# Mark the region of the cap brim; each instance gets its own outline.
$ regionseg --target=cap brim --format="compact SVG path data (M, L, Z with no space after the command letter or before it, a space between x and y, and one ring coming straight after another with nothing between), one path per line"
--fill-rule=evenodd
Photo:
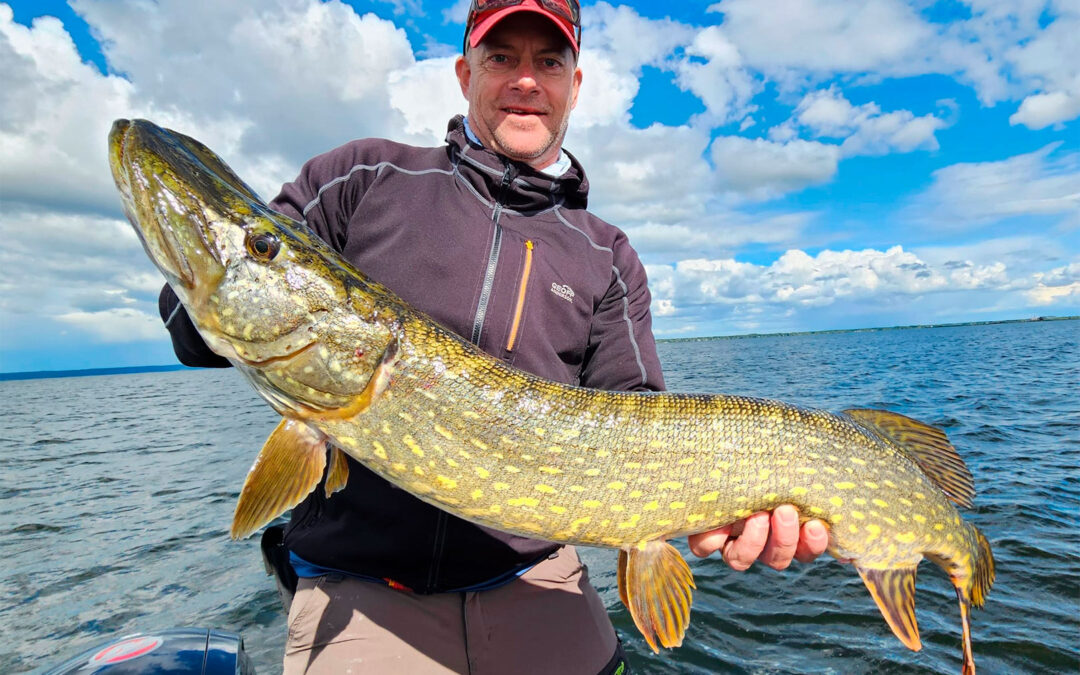
M496 11L489 16L476 23L469 35L468 41L471 48L476 48L491 29L508 16L515 13L525 11L534 13L549 19L560 31L565 37L575 53L579 52L579 46L576 40L573 27L569 25L559 18L534 6L516 5Z

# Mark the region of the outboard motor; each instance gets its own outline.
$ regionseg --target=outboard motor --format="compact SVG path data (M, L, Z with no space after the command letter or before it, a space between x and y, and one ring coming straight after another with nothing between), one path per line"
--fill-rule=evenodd
M255 670L244 650L243 640L239 634L214 629L198 628L170 628L162 631L132 634L100 644L60 665L46 671L44 675L98 674L110 675L255 675Z

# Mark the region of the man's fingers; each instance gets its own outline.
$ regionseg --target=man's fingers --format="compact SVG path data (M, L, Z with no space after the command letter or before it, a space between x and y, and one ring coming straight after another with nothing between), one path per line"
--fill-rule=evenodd
M781 570L786 569L790 564L796 553L796 548L800 541L799 515L797 509L790 505L781 505L774 510L771 517L771 531L768 536L768 540L760 557L761 561L774 569Z
M812 520L807 522L802 526L799 541L795 553L795 558L799 561L805 563L813 561L827 549L829 539L827 527L820 520Z
M688 544L691 551L695 556L703 558L708 556L722 548L731 535L732 526L728 525L711 531L690 535L688 537Z
M764 549L770 528L770 514L766 512L759 512L745 519L742 533L736 538L727 540L722 549L723 558L732 568L738 571L744 571L750 567Z

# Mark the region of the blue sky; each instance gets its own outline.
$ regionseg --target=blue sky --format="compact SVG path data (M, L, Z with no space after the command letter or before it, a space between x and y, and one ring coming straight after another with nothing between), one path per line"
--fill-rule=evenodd
M584 3L583 91L565 146L585 164L592 186L591 209L627 232L650 272L656 333L661 338L1080 315L1080 8L1073 2L1027 0L959 1L723 0L719 2ZM204 140L267 198L295 174L305 159L355 137L382 136L419 144L439 144L448 117L465 109L452 72L467 4L403 0L341 3L316 0L73 0L0 3L0 233L0 372L170 363L174 357L155 309L160 280L123 219L105 160L105 134L116 117L146 117Z

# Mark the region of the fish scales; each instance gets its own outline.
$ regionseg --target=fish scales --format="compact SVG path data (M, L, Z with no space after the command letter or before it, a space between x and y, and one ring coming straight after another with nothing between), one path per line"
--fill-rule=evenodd
M421 346L404 348L414 356L403 359L395 374L394 394L369 411L359 432L353 421L327 423L327 434L384 477L456 514L494 528L568 543L620 546L714 528L763 509L792 502L807 516L822 517L833 525L833 546L847 558L854 552L916 561L929 535L935 543L957 533L957 511L912 460L854 423L826 412L804 409L774 401L732 396L599 392L554 385L493 362L462 361L448 365L426 335ZM881 536L880 531L893 532L908 544Z
M787 502L829 525L831 554L854 564L894 634L911 649L921 648L914 612L915 570L924 556L944 568L956 590L961 610L964 673L974 673L968 609L982 605L994 579L993 556L985 536L962 519L955 505L972 506L973 478L942 431L892 412L855 409L836 414L763 399L713 394L603 392L559 384L516 371L442 328L351 266L305 226L273 212L214 153L193 139L142 121L120 120L110 134L110 165L126 211L148 254L166 277L210 348L228 359L282 417L244 482L231 534L246 536L301 500L321 483L329 497L348 482L343 452L419 498L476 523L552 541L617 548L619 595L650 648L679 646L688 625L694 576L669 538L716 528Z

